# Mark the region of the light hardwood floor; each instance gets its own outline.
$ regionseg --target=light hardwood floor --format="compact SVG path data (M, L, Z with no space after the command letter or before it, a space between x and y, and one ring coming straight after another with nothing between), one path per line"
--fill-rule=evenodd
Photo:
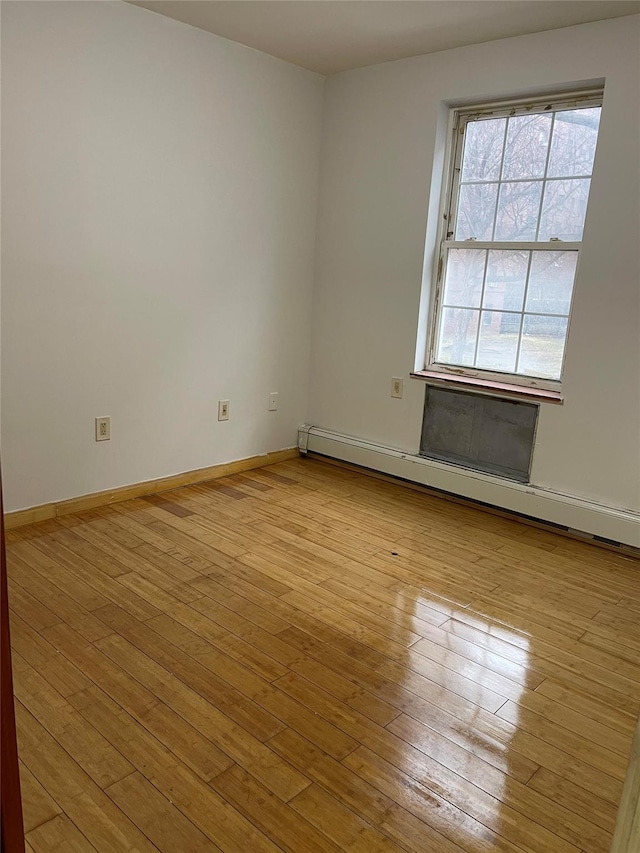
M200 851L317 853L398 851L446 853L607 853L640 701L640 564L635 560L314 460L293 460L264 469L17 529L7 533L18 730L28 850L195 853Z

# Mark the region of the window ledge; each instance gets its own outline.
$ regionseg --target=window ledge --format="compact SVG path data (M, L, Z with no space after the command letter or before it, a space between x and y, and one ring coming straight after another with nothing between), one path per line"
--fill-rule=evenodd
M515 399L523 399L538 402L560 404L564 402L561 392L542 388L538 388L494 381L482 378L478 378L427 370L423 370L410 373L411 378L419 379L436 386L445 387L457 387L468 390L472 390L489 395Z

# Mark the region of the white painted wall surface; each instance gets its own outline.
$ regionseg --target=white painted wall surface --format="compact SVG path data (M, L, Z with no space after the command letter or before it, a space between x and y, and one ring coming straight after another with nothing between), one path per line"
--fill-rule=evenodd
M430 279L441 167L442 139L437 136L445 114L444 103L490 99L606 78L605 99L566 359L563 406L542 405L531 479L536 485L615 507L640 510L640 265L639 261L640 85L639 15L463 48L371 67L331 77L326 82L316 272L309 423L414 453L419 447L424 391L421 381L406 379L403 400L390 399L391 376L407 376L413 368L427 229L427 275Z
M6 510L14 510L292 446L307 406L313 266L323 78L253 50L121 2L2 2L2 180L3 390L2 457ZM94 416L111 415L111 441L94 442ZM217 423L217 399L231 399L229 422ZM267 412L270 391L279 392L279 412Z

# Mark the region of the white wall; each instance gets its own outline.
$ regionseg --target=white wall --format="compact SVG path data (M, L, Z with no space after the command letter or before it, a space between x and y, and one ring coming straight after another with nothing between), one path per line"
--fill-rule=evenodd
M13 510L292 446L307 408L311 301L323 78L247 48L116 0L112 2L2 2L2 167L3 405L2 444L5 509ZM94 416L111 415L112 441L94 442ZM217 423L217 399L230 398L230 422ZM267 412L270 391L279 392L279 412Z
M473 46L348 72L326 80L309 420L311 424L415 453L419 446L424 390L422 382L406 378L404 399L390 399L391 376L406 376L413 369L429 200L433 203L428 223L426 276L430 277L440 172L433 164L443 154L438 128L447 103L520 94L606 78L605 100L565 365L565 406L542 405L531 481L542 487L632 511L640 508L640 388L639 219L639 15L615 20Z
M620 508L640 508L640 329L638 231L638 16L453 50L350 72L327 79L322 144L322 182L316 256L311 383L307 407L316 207L323 79L239 45L120 2L50 2L2 2L2 291L3 469L6 509L13 510L294 445L296 427L303 421L412 452L418 450L424 386L407 378L404 400L390 399L390 379L413 368L427 226L427 274L433 243L436 207L445 103L535 91L605 77L605 103L566 364L564 407L542 406L533 470L534 484ZM111 415L113 440L97 444L93 438L93 418ZM216 422L216 400L231 399L231 421ZM279 391L280 411L267 412L268 392Z

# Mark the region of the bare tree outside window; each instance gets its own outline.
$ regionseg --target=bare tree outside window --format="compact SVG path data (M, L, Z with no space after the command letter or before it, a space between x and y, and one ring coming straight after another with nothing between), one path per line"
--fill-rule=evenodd
M564 105L560 103L460 114L451 203L443 249L443 272L440 286L433 361L437 364L558 381L561 374L579 247L582 238L601 111L600 102L592 97L589 102Z

